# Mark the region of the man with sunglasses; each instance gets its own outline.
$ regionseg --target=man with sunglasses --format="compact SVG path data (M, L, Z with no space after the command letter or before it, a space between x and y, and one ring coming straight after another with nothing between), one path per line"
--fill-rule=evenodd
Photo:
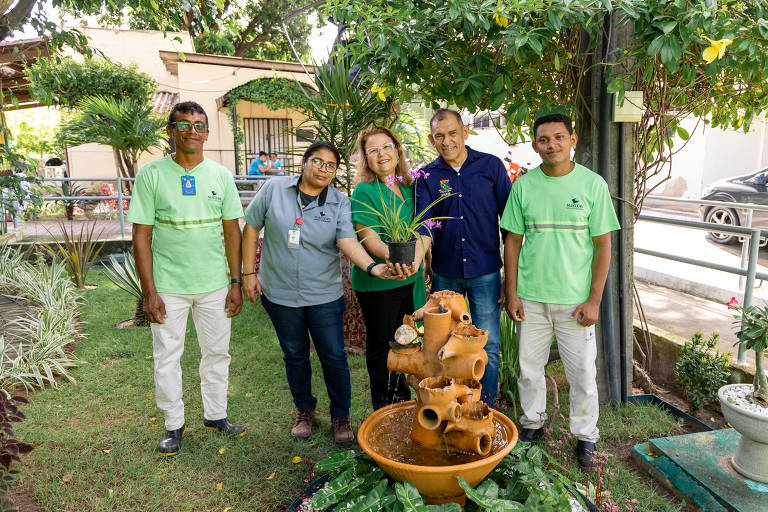
M208 137L208 118L202 107L193 101L176 104L170 113L166 129L169 139L174 140L176 152L144 166L137 175L127 219L133 223L133 242L135 258L144 300L144 311L151 324L153 340L154 376L157 406L164 412L166 432L156 450L163 456L174 456L180 449L185 426L180 359L183 353L188 312L192 312L202 356L199 368L205 428L236 436L245 435L245 428L227 420L227 399L231 318L239 313L242 307L241 284L241 234L238 222L243 212L232 174L227 168L203 156L203 147Z

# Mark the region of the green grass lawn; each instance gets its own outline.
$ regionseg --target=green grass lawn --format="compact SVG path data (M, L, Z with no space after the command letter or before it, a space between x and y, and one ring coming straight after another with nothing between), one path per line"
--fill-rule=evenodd
M132 315L134 301L95 271L88 279L101 285L85 293L82 315L87 337L76 344L75 354L85 362L72 372L78 384L63 383L60 388L35 393L24 409L28 419L17 426L17 438L34 444L36 449L23 459L19 487L31 493L45 511L282 511L304 487L308 469L304 463L292 464L293 457L316 461L334 449L328 413L328 402L317 357L313 355L313 387L318 398L318 423L309 442L293 441L289 436L294 410L284 374L281 351L270 323L260 305L247 304L233 322L228 413L231 420L248 426L247 436L233 440L203 428L198 372L199 350L190 318L187 334L187 349L182 360L187 429L181 453L173 458L159 458L154 449L164 430L162 414L155 407L152 374L152 343L149 329L117 330L113 324ZM616 411L604 407L601 417L602 450L626 453L626 446L680 429L672 418L654 407L626 407ZM622 457L613 457L608 464L614 473L610 487L613 497L636 496L646 511L679 510L680 504L659 496L655 486L632 470ZM364 357L349 355L352 372L352 423L355 430L371 410ZM566 386L560 370L558 375L564 412L568 410ZM586 481L573 464L573 476Z

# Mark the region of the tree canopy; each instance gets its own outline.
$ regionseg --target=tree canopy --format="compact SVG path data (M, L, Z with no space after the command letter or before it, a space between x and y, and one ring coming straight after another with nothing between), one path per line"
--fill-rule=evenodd
M308 4L310 0L223 0L215 2L208 0L170 0L151 4L124 0L108 2L98 20L104 26L128 26L135 29L145 29L175 31L184 31L193 37L196 52L280 60L295 60L282 30L281 22L284 17ZM308 21L309 11L304 11L285 22L288 32L299 54L305 56L309 52L308 38L312 28ZM70 12L78 16L84 12L74 6ZM157 11L161 16L154 16Z
M672 133L688 138L678 121L689 115L701 117L713 126L748 129L754 117L768 108L768 1L756 0L730 2L675 0L455 0L448 2L433 0L329 0L327 11L352 22L357 41L347 48L352 58L362 62L388 94L404 100L417 95L429 102L445 102L473 112L484 110L498 111L507 122L505 136L511 143L526 135L521 127L531 125L537 114L559 109L577 116L579 122L592 122L584 94L587 71L597 65L603 70L608 91L623 96L626 89L643 90L643 121L634 125L638 172L644 177L636 185L636 195L647 192L645 177L658 171L672 156ZM622 29L628 36L606 53L601 45Z
M92 96L102 96L118 99L132 99L140 103L148 103L157 83L147 74L139 72L136 64L126 65L100 58L87 58L80 62L71 57L62 58L61 57L41 59L26 70L30 93L35 99L46 105L74 109L84 98Z

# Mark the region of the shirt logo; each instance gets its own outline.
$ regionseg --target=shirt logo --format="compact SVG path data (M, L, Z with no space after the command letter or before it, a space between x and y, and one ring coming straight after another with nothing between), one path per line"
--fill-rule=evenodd
M222 201L222 197L217 194L216 191L212 190L208 196L208 200L213 201L221 202Z
M576 198L572 198L570 203L566 203L566 208L573 209L584 209L584 205Z
M446 195L451 193L452 192L452 188L450 184L450 179L442 179L440 180L439 189L439 193L442 195Z

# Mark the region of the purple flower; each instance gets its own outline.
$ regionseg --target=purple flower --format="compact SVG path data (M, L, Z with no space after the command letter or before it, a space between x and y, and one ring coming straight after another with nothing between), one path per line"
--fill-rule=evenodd
M392 188L394 184L395 180L395 179L394 175L387 175L385 179L385 183L388 188Z
M425 179L429 177L430 175L431 174L424 171L423 174L423 178L425 178Z
M429 219L425 221L424 220L424 225L428 228L430 229L439 228L441 227L441 222L435 220Z
M422 174L421 171L419 171L409 170L408 172L410 176L414 179L415 179L419 178Z

